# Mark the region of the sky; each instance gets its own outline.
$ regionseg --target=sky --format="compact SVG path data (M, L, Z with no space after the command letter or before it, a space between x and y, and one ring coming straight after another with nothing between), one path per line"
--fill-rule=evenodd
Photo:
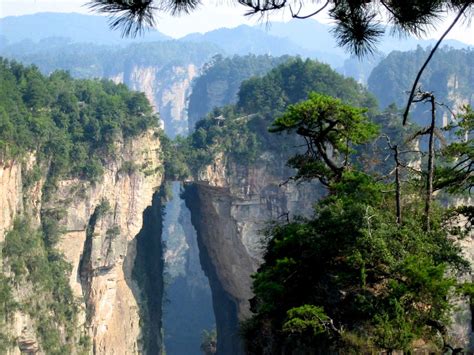
M167 15L159 14L156 19L157 25L157 29L161 32L171 37L178 38L193 32L204 32L223 27L227 27L231 28L242 24L246 24L250 25L259 24L265 29L265 21L263 21L257 16L250 17L244 16L245 8L239 5L234 5L237 1L227 0L205 0L201 8L189 15L174 17ZM86 14L90 12L86 5L87 0L0 0L0 17L25 15L40 12L76 12ZM454 29L448 34L447 38L453 38L469 44L474 45L474 26L465 24L458 23ZM449 25L448 20L454 16L450 16L443 22L437 24L437 28L429 33L425 38L438 38ZM276 14L270 18L273 21L287 21L291 18L288 12ZM321 14L316 17L319 22L329 23L328 14Z

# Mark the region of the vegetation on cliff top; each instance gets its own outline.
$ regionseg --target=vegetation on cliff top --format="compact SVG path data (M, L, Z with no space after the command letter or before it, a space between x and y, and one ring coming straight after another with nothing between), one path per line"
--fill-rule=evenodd
M74 176L91 180L97 179L102 174L103 158L113 155L115 142L119 139L134 136L153 126L158 126L158 118L153 114L149 103L143 94L130 91L123 85L117 85L107 80L74 80L65 72L58 71L47 77L43 76L36 67L25 67L19 64L0 59L0 161L16 158L28 152L36 152L38 159L48 165L50 181L61 177Z
M276 66L288 60L289 56L278 57L274 57L267 55L255 55L224 57L217 55L208 63L204 66L202 74L193 82L193 89L189 99L188 112L189 127L192 131L197 122L211 112L213 108L219 107L236 103L238 99L238 94L241 82L253 76L261 76L266 74L270 70Z
M37 339L39 348L47 354L88 353L90 346L89 340L76 325L78 308L69 285L71 267L57 250L56 245L63 231L60 222L64 215L61 205L49 206L45 203L59 179L75 177L95 183L101 176L105 162L114 157L117 141L126 140L158 125L158 120L144 94L130 91L123 85L118 85L106 80L74 80L66 72L56 72L47 77L42 75L36 67L27 67L0 58L0 164L7 164L10 160L21 161L29 153L34 153L36 158L35 166L24 170L23 183L26 194L34 182L44 177L42 208L39 212L42 224L36 228L32 222L35 212L26 210L16 221L1 246L1 269L7 272L1 274L0 300L1 326L10 320L16 310L30 317L33 328L33 340ZM9 348L11 340L9 334L0 329L0 353Z
M458 242L469 233L472 223L472 207L446 208L433 198L433 189L429 189L431 176L437 188L460 192L472 189L472 140L461 139L442 151L419 155L423 171L407 168L403 145L397 146L386 136L390 162L392 173L382 178L354 163L357 146L376 137L373 125L363 111L337 102L332 98L312 93L307 101L291 106L273 124L272 131L295 133L306 150L290 159L290 164L297 169L296 180L319 178L328 188L329 195L316 205L313 218L275 224L266 231L267 243L263 263L254 277L253 289L256 296L251 300L251 309L254 315L241 326L249 354L298 352L311 354L314 349L325 351L345 351L357 353L381 350L392 351L397 350L410 351L419 346L434 352L454 350L448 332L457 299L466 300L473 295L473 283L460 281L455 277L469 271L469 264L463 257ZM454 128L460 137L471 137L473 114L467 107L464 114L457 117L459 124ZM436 163L442 169L433 174L428 161L435 156L439 158ZM445 176L460 177L448 181Z
M219 154L224 153L227 163L234 162L240 165L248 165L259 160L264 152L269 152L275 157L274 162L275 167L284 166L288 153L295 143L292 137L283 141L274 135L268 132L268 128L276 116L282 113L289 104L304 100L310 92L315 91L341 98L354 105L367 108L372 116L376 111L376 101L364 88L352 79L345 78L335 72L327 65L311 60L303 60L299 58L291 58L262 77L254 77L243 82L238 93L237 104L216 108L205 118L197 122L194 132L187 138L171 142L173 155L169 162L171 175L183 178L194 176L205 166L212 163Z
M201 168L212 163L219 154L239 166L258 165L263 152L268 152L280 158L290 158L289 165L296 170L295 181L318 179L328 188L329 195L316 205L313 218L277 223L266 231L267 245L262 266L254 277L254 296L250 306L255 315L241 326L248 353L283 353L288 350L306 352L316 349L363 352L377 349L409 351L420 344L431 351L441 351L453 346L447 332L456 300L471 297L473 288L471 284L459 282L456 277L470 269L457 242L467 235L472 222L472 208L447 209L440 203L447 199L444 192L436 202L431 192L428 212L426 191L428 178L433 172L434 188L448 192L464 192L472 187L472 140L464 139L472 135L472 112L468 107L444 133L457 139L435 153L436 169L430 173L427 164L427 155L414 148L413 138L430 132L428 128L401 127L401 117L396 107L392 106L382 113L377 112L374 99L353 81L345 79L320 63L292 59L259 78L251 78L241 85L238 102L234 105L217 108L197 124L194 134L171 144L183 155L174 172L196 175ZM422 172L408 166L413 159L421 161ZM284 138L267 131L270 124L272 132L288 133ZM456 224L467 217L467 225ZM379 133L375 122L381 124Z

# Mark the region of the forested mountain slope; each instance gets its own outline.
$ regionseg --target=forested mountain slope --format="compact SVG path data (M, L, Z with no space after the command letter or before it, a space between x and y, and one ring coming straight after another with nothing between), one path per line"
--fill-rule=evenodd
M146 287L147 273L141 271L139 280L134 273L135 265L135 254L142 253L139 233L142 227L142 215L146 207L152 204L152 196L162 181L162 158L157 117L143 94L130 91L125 85L103 80L74 80L66 72L55 72L46 78L34 67L27 67L0 59L0 227L0 280L0 352L16 354L20 352L52 354L102 352L133 353L148 347L160 347L160 315L151 323ZM153 298L161 304L162 286L156 277ZM156 264L159 271L161 245L158 239Z
M295 142L292 137L281 137L270 134L267 129L271 122L291 103L304 100L311 91L325 92L345 99L357 105L367 105L374 110L375 102L371 95L352 79L347 79L332 71L329 66L314 61L291 58L288 62L281 64L262 77L249 79L241 84L237 104L214 110L209 117L197 123L195 132L184 141L180 141L174 150L178 152L168 161L167 172L173 176L194 176L196 182L187 186L185 194L186 203L190 209L192 221L197 231L202 263L213 292L216 312L218 352L229 354L241 354L243 349L237 323L250 315L248 300L252 295L250 275L256 271L262 260L262 238L261 231L267 221L296 215L312 215L311 206L323 193L316 183L305 184L283 183L293 172L286 165L286 160L295 148Z
M454 128L458 139L445 150L437 150L436 172L427 173L427 155L423 153L416 157L404 155L403 162L418 161L420 172L403 167L403 183L394 181L394 162L389 149L404 149L419 154L410 145L411 127L402 128L400 116L393 107L379 114L374 98L353 80L342 77L323 64L293 59L259 78L252 78L242 83L237 103L217 110L196 125L196 131L179 145L182 156L197 181L187 187L185 195L198 236L205 267L214 294L220 295L214 301L215 308L226 309L227 317L217 315L218 351L234 354L283 353L289 349L305 352L318 349L324 352L352 349L362 352L389 349L439 351L450 346L467 346L469 327L466 322L458 322L456 330L448 331L454 311L453 304L470 298L469 264L459 245L470 232L470 224L455 226L458 214L470 216L470 208L446 209L435 198L430 202L431 212L426 212L425 178L431 174L437 190L462 193L471 187L472 144L459 138L472 133L472 111L465 111ZM246 344L245 352L239 342L236 322L248 318L241 324ZM468 278L457 280L445 273L449 269ZM453 163L452 158L459 155L463 165ZM265 229L264 219L275 223ZM190 174L176 168L174 174ZM395 205L405 212L397 216ZM269 127L282 135L267 132ZM470 253L472 245L468 243L466 253ZM250 277L254 271L252 292ZM307 218L294 218L296 213ZM461 180L447 178L458 175ZM341 101L324 95L339 97ZM249 305L246 301L253 294Z
M441 48L436 53L424 72L420 81L420 88L424 91L432 91L438 101L443 103L454 109L458 109L461 104L474 104L474 50L468 49ZM407 91L411 90L412 83L420 67L428 55L428 51L419 47L417 50L407 52L393 51L374 68L368 80L368 88L379 100L381 107L385 107L392 103L400 107L406 104L408 96ZM423 106L419 104L413 115L415 116L425 110Z
M401 107L419 65L428 53L422 49L407 53L393 52L374 71L371 91L320 62L289 56L250 55L227 58L218 46L199 42L205 35L195 37L197 42L164 41L113 46L76 43L61 38L11 43L1 49L11 57L38 64L30 68L3 59L0 64L0 317L0 354L5 350L54 354L76 353L159 354L188 346L185 337L192 334L195 353L201 330L190 319L193 296L203 278L193 273L202 266L211 287L214 313L200 304L209 327L215 314L217 330L217 353L228 355L353 351L358 352L422 351L438 353L458 347L469 351L472 315L468 305L474 295L469 266L472 261L472 207L465 195L472 189L472 111L458 104L472 102L472 50L440 50L440 61L425 73L423 87L461 112L450 126L426 128L429 105L419 104L412 112L409 126L403 128L396 106L385 106L394 100ZM166 286L173 285L163 258L181 260L182 271L190 275L176 290L175 309L184 317L162 327ZM244 43L228 44L241 50L250 44L254 29L243 28ZM433 139L433 154L417 149L419 137ZM174 210L165 210L170 187L162 183L174 181ZM302 35L297 22L290 22L288 36ZM209 350L216 352L216 341L207 329ZM447 123L448 114L438 106L438 120ZM275 26L273 35L285 36L285 25ZM166 336L180 346L163 349ZM227 29L211 34L222 42ZM169 138L159 129L159 111ZM382 99L384 111L380 111L374 94ZM190 130L190 136L171 139ZM104 77L110 80L72 78ZM53 71L59 66L72 72ZM445 208L456 197L456 206ZM180 197L178 183L185 185ZM162 241L167 229L170 240Z
M265 74L275 66L288 60L288 56L279 57L247 55L249 56L238 56L228 57L216 56L203 68L203 72L194 81L188 105L188 116L189 128L192 133L197 122L205 117L213 108L236 103L240 86L243 81L253 76L260 76Z
M29 64L35 64L42 72L47 74L59 69L69 71L73 77L82 78L106 78L111 79L118 83L124 83L131 89L144 92L155 110L160 113L166 133L173 137L178 134L186 134L188 127L186 109L187 100L191 90L191 82L199 73L201 67L214 55L222 51L213 45L173 41L167 41L130 44L124 47L114 46L104 46L80 43L70 43L62 38L34 43L30 41L21 42L4 47L0 52L4 56Z

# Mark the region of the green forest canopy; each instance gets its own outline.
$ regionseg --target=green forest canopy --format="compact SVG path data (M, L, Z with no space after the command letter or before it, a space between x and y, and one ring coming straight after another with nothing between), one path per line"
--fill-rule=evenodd
M113 152L115 142L122 137L126 138L134 136L151 127L157 127L158 120L144 94L130 91L125 85L118 85L106 80L74 80L68 73L61 71L55 72L47 77L41 74L36 66L28 67L0 58L0 153L1 160L16 158L28 152L37 152L39 160L51 163L49 175L53 177L76 176L94 180L100 176L103 168L103 158Z
M168 159L167 173L172 177L196 175L200 168L211 163L216 154L224 152L229 160L241 165L245 165L255 162L263 152L269 152L274 155L273 166L284 165L294 148L295 144L291 137L284 139L268 132L269 127L275 117L284 112L288 105L306 99L310 92L314 91L340 98L356 106L369 108L371 115L376 113L376 99L353 79L345 78L331 69L328 65L312 60L296 57L287 60L261 77L253 77L243 82L239 89L236 104L214 109L206 118L197 122L195 130L188 138L175 141L176 148L169 151L178 152Z
M130 91L125 85L118 85L106 80L75 80L66 72L58 71L48 76L42 75L37 67L28 67L0 58L0 163L9 165L10 160L20 162L29 153L36 153L37 164L23 174L23 186L26 192L33 182L45 177L40 228L31 222L32 211L26 210L15 221L1 246L1 262L8 274L0 273L0 353L11 349L12 339L5 324L18 309L30 317L42 351L49 354L88 353L91 345L90 340L77 326L78 306L69 284L71 266L55 247L63 231L60 221L65 216L61 205L47 206L46 202L59 179L75 177L94 182L100 178L106 161L113 156L117 141L126 140L152 127L158 127L158 120L144 94ZM34 293L35 297L18 296L15 290L24 288Z
M430 230L426 230L425 193L425 170L418 175L406 169L401 173L405 182L400 186L403 220L397 217L393 157L384 137L378 136L375 122L383 123L379 128L401 149L409 149L411 145L405 144L411 129L401 130L400 114L394 106L379 114L374 98L353 80L343 78L324 65L313 61L296 58L278 66L263 77L252 78L242 83L236 105L216 109L205 119L197 123L196 130L188 139L177 142L183 158L194 173L219 153L240 166L263 163L259 159L263 152L269 152L279 157L275 161L288 159L297 170L296 180L320 178L328 187L329 195L316 205L313 218L292 220L287 223L276 223L267 229L264 262L254 277L255 298L251 300L252 317L241 325L248 354L280 353L290 349L303 352L318 349L322 351L353 350L360 352L378 349L411 351L416 340L423 340L425 348L437 352L451 346L446 330L450 323L455 300L472 294L472 284L458 281L447 273L461 274L470 269L456 241L468 232L451 224L460 213L473 214L464 208L448 209L435 201L429 217ZM453 188L464 192L467 185L458 185L459 181L472 184L472 172L463 170L459 179L446 180L446 176L453 176L456 158L472 162L472 143L453 142L449 149L437 152L439 170L435 177L440 189ZM472 112L468 107L465 116L459 116L458 136L472 134ZM330 145L333 159L339 163L334 170L322 155ZM295 147L300 146L316 147L319 142L324 142L323 151L309 153ZM273 123L272 130L290 134L284 137L269 133L267 128ZM371 163L366 165L359 161L362 153ZM406 155L402 161L407 162L414 157ZM420 158L424 168L426 156Z
M376 137L389 141L395 136L379 136L368 111L347 105L329 96L310 92L308 100L288 106L284 114L278 115L270 130L277 132L289 132L307 150L290 158L289 164L297 170L296 181L318 179L327 186L328 195L316 204L313 218L297 218L288 222L275 221L266 231L266 245L263 263L254 276L253 290L256 296L250 301L253 315L241 325L248 354L296 352L300 353L344 351L359 353L400 350L408 352L420 347L431 352L443 352L454 347L447 331L458 299L468 300L474 292L473 283L461 281L456 277L471 270L458 242L470 232L472 224L472 205L448 209L439 198L434 203L432 190L427 197L425 192L430 174L426 166L426 153L417 157L421 162L421 171L415 174L393 155L409 149L410 145L397 141L397 147L387 143L387 157L381 164L391 166L392 174L382 177L356 162L363 144L373 141L372 150L367 152L377 158ZM448 148L435 153L437 166L444 167L434 175L440 191L463 192L472 188L472 141L464 138L472 136L474 113L466 106L455 128L459 140L449 143ZM402 179L393 177L393 172L402 167ZM444 195L444 199L450 200L453 195ZM404 212L399 215L396 206Z

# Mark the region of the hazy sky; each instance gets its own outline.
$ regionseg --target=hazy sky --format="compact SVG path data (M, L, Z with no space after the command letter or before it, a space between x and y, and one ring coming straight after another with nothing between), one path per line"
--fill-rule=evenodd
M245 13L245 8L238 5L232 5L236 1L228 0L204 0L205 4L198 10L189 15L185 15L178 17L173 17L161 14L157 16L157 29L164 34L177 38L192 32L203 32L222 27L233 27L243 24L256 24L260 22L258 17L247 17L242 15ZM43 12L71 12L90 13L85 5L88 0L0 0L0 17L13 16ZM447 37L454 38L467 43L474 45L474 27L463 24L458 24ZM445 21L437 25L437 31L432 31L428 37L438 37L448 26L448 22ZM273 16L270 20L279 21L285 21L289 19L289 14L282 13ZM328 22L327 16L323 14L315 18L322 22ZM262 24L262 28L266 27Z

